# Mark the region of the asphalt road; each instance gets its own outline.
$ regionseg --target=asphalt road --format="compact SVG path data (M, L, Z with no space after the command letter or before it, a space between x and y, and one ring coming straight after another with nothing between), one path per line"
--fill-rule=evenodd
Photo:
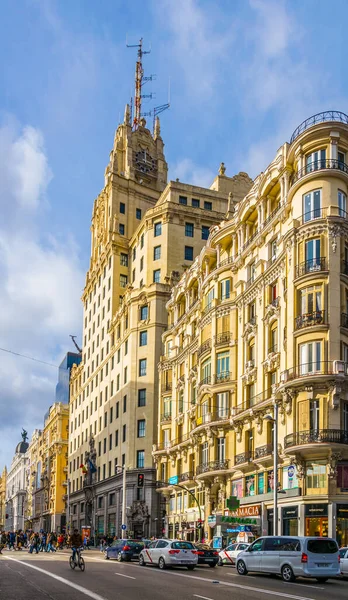
M120 563L111 560L105 561L102 554L96 551L84 552L86 567L85 572L71 570L68 563L69 552L49 554L30 555L26 552L15 552L3 551L0 561L0 600L85 600L89 598L96 600L113 600L117 599L144 600L230 600L236 599L241 600L283 599L290 600L327 600L328 596L336 600L347 600L348 581L340 580L332 580L320 585L314 580L298 580L294 583L284 583L279 578L260 575L239 576L233 567L226 566L214 568L198 567L192 572L182 569L161 571L155 567L140 567L137 562L127 563Z

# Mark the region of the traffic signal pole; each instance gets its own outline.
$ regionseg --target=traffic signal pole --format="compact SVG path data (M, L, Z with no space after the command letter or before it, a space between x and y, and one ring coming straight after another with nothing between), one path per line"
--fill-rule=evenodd
M123 478L122 499L122 525L126 524L126 465L123 465ZM125 539L126 535L126 530L122 528L122 539Z

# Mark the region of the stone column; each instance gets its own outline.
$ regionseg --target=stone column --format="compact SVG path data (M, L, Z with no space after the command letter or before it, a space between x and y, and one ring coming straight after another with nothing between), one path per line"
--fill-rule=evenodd
M336 539L336 510L337 504L334 502L330 502L328 505L328 537L333 537L331 538Z
M298 535L301 536L305 536L305 505L300 503L299 508L299 520ZM304 480L301 480L302 486L304 485Z
M338 143L340 136L338 132L331 132L330 135L329 155L328 158L332 160L337 160L338 156Z

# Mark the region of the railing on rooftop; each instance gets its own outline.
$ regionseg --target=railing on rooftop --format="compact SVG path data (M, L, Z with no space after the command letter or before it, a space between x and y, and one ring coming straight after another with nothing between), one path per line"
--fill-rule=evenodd
M319 123L326 122L339 122L343 123L348 124L348 115L342 112L338 111L325 111L316 114L310 117L301 123L295 130L292 135L290 139L290 143L291 145L298 136L309 128Z
M336 159L320 159L307 164L292 175L291 186L297 181L308 174L317 172L323 170L338 170L344 172L348 175L348 165L343 162Z

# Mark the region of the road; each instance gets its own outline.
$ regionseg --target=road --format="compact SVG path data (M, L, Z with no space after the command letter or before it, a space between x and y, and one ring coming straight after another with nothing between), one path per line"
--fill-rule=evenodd
M54 554L45 554L31 555L26 552L10 552L5 550L0 558L0 600L88 600L115 600L119 598L134 600L222 600L261 600L265 599L306 600L327 600L328 595L335 600L347 600L348 581L334 580L319 585L315 580L300 579L296 582L287 584L276 578L260 575L239 576L231 566L211 568L198 567L192 572L182 569L161 571L155 567L140 567L137 562L125 563L104 560L103 555L96 551L84 552L86 567L85 572L71 570L68 563L69 553L65 551Z

